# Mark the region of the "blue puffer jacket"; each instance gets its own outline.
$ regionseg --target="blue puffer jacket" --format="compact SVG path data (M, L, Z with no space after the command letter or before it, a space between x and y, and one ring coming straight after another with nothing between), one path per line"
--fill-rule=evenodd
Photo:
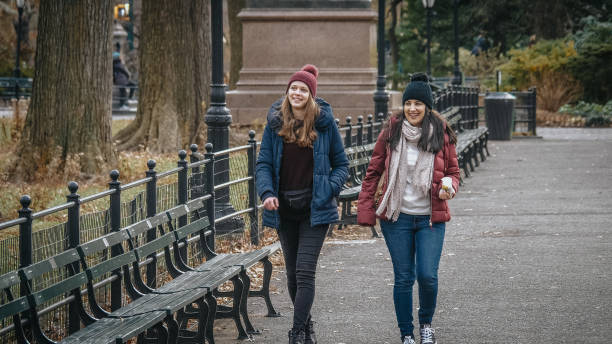
M332 223L338 220L337 204L335 198L339 193L348 175L348 162L344 150L343 142L334 120L331 106L321 98L317 98L316 101L320 108L320 114L314 123L317 136L313 146L314 161L313 192L310 221L312 226ZM278 197L280 174L283 146L283 138L278 135L282 122L279 111L281 99L272 105L268 113L267 122L262 139L261 146L256 165L256 185L259 196L262 201L269 197ZM280 221L278 211L269 211L264 209L262 225L278 229Z

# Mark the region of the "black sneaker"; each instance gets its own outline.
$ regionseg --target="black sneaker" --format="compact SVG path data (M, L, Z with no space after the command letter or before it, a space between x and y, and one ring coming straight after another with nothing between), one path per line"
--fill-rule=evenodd
M314 329L312 320L309 320L306 324L304 331L305 335L305 339L304 343L307 344L315 344L317 343Z
M411 335L407 335L402 338L402 344L416 344L414 337Z
M420 326L420 343L423 344L437 344L437 342L435 338L435 331L431 326L430 324L425 324Z
M293 329L288 332L289 342L289 344L305 344L304 335L305 337L304 329L300 329L296 330L297 329Z

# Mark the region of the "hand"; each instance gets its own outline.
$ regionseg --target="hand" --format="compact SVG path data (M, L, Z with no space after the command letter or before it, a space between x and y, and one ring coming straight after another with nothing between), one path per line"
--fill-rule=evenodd
M265 209L268 210L277 210L279 206L279 203L278 198L274 197L269 197L265 199L263 203Z
M442 200L449 200L455 197L455 193L451 186L451 188L447 191L445 191L445 190L441 188L439 194L439 198Z

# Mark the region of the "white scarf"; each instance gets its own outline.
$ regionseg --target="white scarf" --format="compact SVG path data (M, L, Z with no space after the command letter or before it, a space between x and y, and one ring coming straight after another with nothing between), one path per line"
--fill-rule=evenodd
M404 193L408 183L413 184L417 190L424 194L428 194L432 182L434 159L434 154L420 150L418 155L413 176L408 176L408 164L406 160L408 144L417 144L421 136L422 132L422 128L413 126L405 119L402 124L402 135L391 157L389 169L389 179L386 191L375 214L380 216L386 207L386 218L394 222L398 219L403 198ZM429 130L429 138L433 134L433 126L430 125Z

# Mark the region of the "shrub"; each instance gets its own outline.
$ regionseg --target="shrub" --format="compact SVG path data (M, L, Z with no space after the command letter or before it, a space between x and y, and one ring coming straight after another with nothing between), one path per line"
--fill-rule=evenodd
M566 105L562 106L559 112L582 117L585 119L585 127L608 127L612 122L612 99L604 105L593 103L589 103L582 101L579 102L575 105Z
M584 87L584 100L588 102L596 102L602 104L611 99L612 99L612 86L610 82L612 79L612 48L612 22L598 22L594 17L586 17L580 22L585 27L574 35L575 45L578 55L571 57L568 61L568 69L573 74L575 78L581 81Z
M463 48L459 48L459 59L462 71L465 76L477 76L481 84L481 88L485 90L494 90L496 87L496 72L499 68L499 67L508 62L508 58L504 55L500 53L500 45L489 49L477 56L471 54L470 50Z
M561 39L559 40L542 41L522 50L514 49L509 51L510 61L500 67L507 77L505 83L510 84L519 89L525 89L534 84L538 88L538 108L554 112L558 110L561 105L576 101L582 94L582 84L567 70L568 62L577 55L573 40Z

